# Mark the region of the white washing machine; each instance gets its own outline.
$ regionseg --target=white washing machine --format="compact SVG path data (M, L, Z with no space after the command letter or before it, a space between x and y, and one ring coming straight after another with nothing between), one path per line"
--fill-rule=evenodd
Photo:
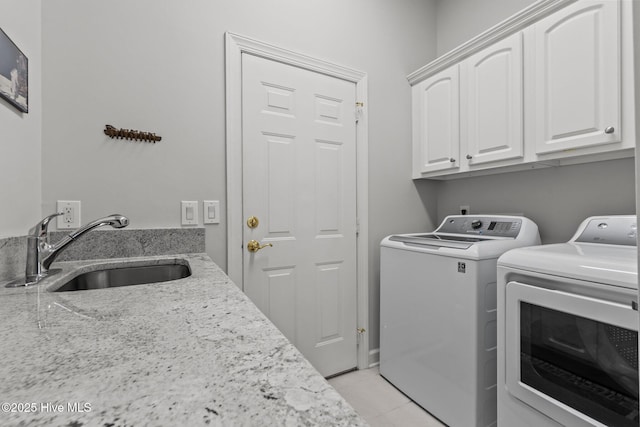
M638 342L637 227L636 216L587 217L569 242L511 250L498 260L498 427L527 426L533 427L594 426L638 427Z
M434 232L388 236L381 243L380 315L381 319L380 374L414 401L440 420L452 427L483 426L495 425L496 413L496 263L499 256L509 249L540 244L537 225L525 217L510 216L469 215L465 216L448 216Z

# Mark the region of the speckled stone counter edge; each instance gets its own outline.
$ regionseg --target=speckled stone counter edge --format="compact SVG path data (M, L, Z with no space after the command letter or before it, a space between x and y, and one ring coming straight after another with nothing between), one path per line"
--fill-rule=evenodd
M26 259L26 236L19 237L12 237L0 239L0 281L9 280L24 274Z
M167 229L132 229L110 230L95 230L88 233L65 249L56 260L60 261L102 259L164 255L179 253L205 253L205 228L169 228ZM26 261L26 236L0 239L0 281L9 280L23 275ZM69 232L57 231L50 233L51 243L55 243L65 236Z

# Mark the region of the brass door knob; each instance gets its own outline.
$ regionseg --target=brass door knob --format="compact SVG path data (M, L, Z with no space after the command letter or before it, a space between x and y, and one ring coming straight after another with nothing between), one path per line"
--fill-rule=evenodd
M247 244L247 250L252 253L254 253L266 247L271 247L274 246L270 243L264 244L266 245L260 245L259 241L254 240L250 240Z
M249 228L256 228L259 224L259 220L257 217L253 216L252 216L248 218L246 223Z

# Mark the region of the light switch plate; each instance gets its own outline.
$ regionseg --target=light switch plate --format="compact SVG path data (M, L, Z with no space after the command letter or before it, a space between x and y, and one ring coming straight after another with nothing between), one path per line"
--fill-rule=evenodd
M58 216L56 225L58 230L71 229L76 229L80 227L81 221L81 201L63 201L59 200L57 203L57 208L56 212L63 213L63 215Z
M181 201L181 225L198 225L198 201Z
M220 203L217 199L216 201L203 201L203 218L204 224L220 224Z

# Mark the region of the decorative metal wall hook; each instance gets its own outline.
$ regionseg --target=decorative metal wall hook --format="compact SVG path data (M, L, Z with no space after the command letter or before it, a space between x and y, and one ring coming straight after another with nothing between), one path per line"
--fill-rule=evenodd
M125 129L122 128L118 129L111 125L105 125L104 133L111 138L133 140L139 140L154 143L160 141L162 137L153 133L149 132L143 132L135 130Z

